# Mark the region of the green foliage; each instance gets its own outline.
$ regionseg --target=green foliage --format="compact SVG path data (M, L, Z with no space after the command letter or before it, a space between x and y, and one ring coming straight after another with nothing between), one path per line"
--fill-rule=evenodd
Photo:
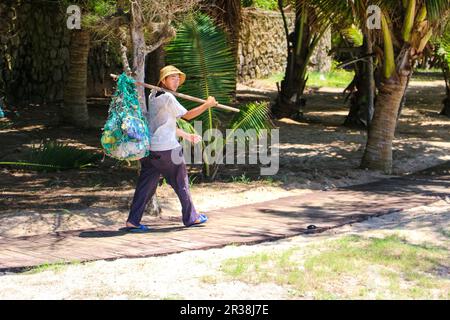
M353 25L349 27L342 30L341 31L346 40L350 42L354 47L359 47L363 45L363 35L361 31L355 26Z
M63 261L51 263L46 263L30 268L27 272L26 270L25 274L34 274L44 272L51 271L55 273L59 273L64 271L71 265L79 265L82 263L78 260L74 260L69 262L63 260Z
M340 69L336 69L326 73L323 73L315 71L309 73L308 78L307 87L330 87L343 88L347 87L352 80L354 76L354 71L348 71Z
M228 139L236 130L241 129L245 131L253 129L256 131L256 135L259 137L263 129L270 129L274 127L270 119L270 108L269 103L265 102L258 102L256 103L250 103L246 105L241 107L240 112L235 115L232 120L230 124L231 130L227 138Z
M42 143L37 147L32 147L30 151L25 156L24 160L16 162L0 162L0 165L10 165L16 167L21 167L39 171L54 171L72 169L81 169L92 165L101 158L101 155L91 151L79 149L57 141L47 141Z
M450 24L449 22L444 33L441 38L438 42L439 43L439 47L438 54L447 65L450 70Z
M116 5L117 1L115 0L94 0L88 2L88 10L93 13L100 16L105 16L113 14L116 10Z
M270 10L278 10L278 7L277 0L243 0L242 2L242 6L245 7L256 7L261 9Z
M235 75L236 73L236 66L231 49L227 42L225 33L214 25L213 21L207 16L202 14L193 16L185 21L178 29L176 38L166 47L167 57L167 62L176 66L188 75L185 83L179 90L180 92L205 99L209 96L214 96L220 103L229 104L236 85ZM216 128L219 122L218 114L220 110L215 108L211 108L197 119L203 121L203 126L204 130L212 128ZM188 109L198 106L195 102L186 101L185 105Z
M177 36L166 49L168 63L176 66L186 74L187 79L184 85L180 88L180 92L205 99L209 96L214 96L219 103L229 104L236 86L236 64L233 54L223 31L216 27L210 18L202 14L192 16L178 28ZM263 129L272 127L269 120L269 105L262 103L254 103L242 107L240 112L232 119L230 125L233 132L239 129L255 129L258 133ZM218 129L221 122L220 116L224 111L217 108L211 108L196 119L203 122L202 130ZM196 132L191 123L183 120L178 120L178 125L186 132L203 135L203 132ZM190 109L199 105L192 102L185 102L186 108ZM209 177L209 165L208 159L204 157L206 173Z
M245 173L244 173L240 176L234 176L232 177L232 181L236 183L240 183L249 184L251 182L250 178L245 175Z
M102 18L113 15L115 13L117 4L117 0L62 0L61 3L61 7L65 10L68 6L72 5L76 5L80 7L82 12L81 16L82 22L82 27L91 28L95 28L101 22Z

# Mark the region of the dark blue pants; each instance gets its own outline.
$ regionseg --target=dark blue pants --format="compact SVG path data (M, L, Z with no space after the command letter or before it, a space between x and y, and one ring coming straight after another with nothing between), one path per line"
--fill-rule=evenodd
M183 156L182 147L176 149L164 151L151 151L149 156L140 160L141 164L141 170L134 196L129 216L127 221L136 226L139 226L147 203L156 190L161 174L175 191L182 205L182 218L184 225L188 226L192 224L199 216L194 207L189 190L189 184L186 167ZM177 159L177 161L172 161L172 151Z

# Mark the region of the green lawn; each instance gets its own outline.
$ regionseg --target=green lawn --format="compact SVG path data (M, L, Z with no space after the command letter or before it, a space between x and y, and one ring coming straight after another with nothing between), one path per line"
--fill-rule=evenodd
M424 244L420 245L412 244L394 235L383 238L373 238L357 236L346 236L337 240L331 240L301 248L297 247L281 252L270 252L226 260L221 266L221 270L230 278L254 284L265 282L289 287L293 298L305 297L319 299L450 299L450 281L448 274L450 257L448 249Z
M354 72L352 70L351 72L343 70L336 70L325 73L322 73L314 71L309 73L309 79L308 77L307 87L330 87L343 88L347 87L352 80L354 76ZM278 74L275 74L270 77L265 80L271 83L281 82L284 76L283 72Z
M322 73L314 71L309 73L309 79L308 77L307 87L314 87L318 88L323 87L346 88L350 83L353 79L354 75L354 71L348 71L340 69L336 69L330 72ZM438 69L432 69L426 70L422 69L418 69L414 71L413 80L428 81L439 80L443 80L442 70ZM283 81L284 73L278 73L280 74L275 74L264 80L270 83L274 83Z

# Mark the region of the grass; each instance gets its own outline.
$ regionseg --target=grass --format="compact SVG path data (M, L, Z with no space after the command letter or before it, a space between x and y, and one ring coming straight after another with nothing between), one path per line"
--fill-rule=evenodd
M353 70L352 72L344 70L337 69L326 73L314 72L310 72L307 84L307 87L325 87L346 88L350 84L353 79L354 75Z
M223 262L221 269L228 276L241 281L252 283L270 282L291 287L294 297L312 297L319 299L450 299L450 280L436 270L448 270L450 256L447 249L439 247L411 244L395 235L383 238L367 238L359 236L347 236L339 239L311 245L306 248L295 247L282 252L262 253L244 257L229 259Z
M73 147L61 142L49 140L50 141L44 141L37 147L32 147L30 151L25 155L23 160L14 162L0 162L0 165L7 165L22 168L27 168L36 171L55 171L73 169L82 169L92 165L101 158L101 155L88 150L80 149Z
M421 69L414 70L414 71L412 79L414 80L423 81L427 81L444 80L444 77L441 69L431 69L427 70Z
M309 76L307 84L307 87L323 87L346 88L350 83L353 79L354 75L354 71L348 71L341 69L335 69L327 73L316 72L318 71L308 72ZM413 79L416 80L426 81L437 80L443 80L442 70L434 68L435 69L416 69L414 73ZM281 82L284 77L284 73L279 73L271 76L265 80L266 82L273 83Z
M268 176L270 177L264 177L264 178L262 177L260 181L261 181L266 184L270 186L278 186L282 184L282 182L278 180L274 179L275 178Z
M181 295L177 294L172 294L174 295L170 295L162 298L161 300L184 300L184 299Z
M190 176L188 177L189 183L189 187L192 188L194 184L197 179L197 177L195 176Z
M353 79L354 75L354 71L348 71L340 69L336 69L329 72L323 73L315 71L309 73L309 79L308 77L307 87L329 87L344 88L348 86ZM270 83L274 83L281 82L284 77L284 73L278 73L280 74L275 74L264 80Z
M233 176L232 178L232 182L238 183L242 183L247 184L251 183L251 179L249 177L248 178L244 172L241 176Z
M9 120L6 118L0 118L0 130L4 130L8 129L13 126L13 122Z
M440 231L441 234L445 237L449 239L450 239L450 228L446 229L442 228Z
M207 276L202 276L200 279L200 281L206 284L210 284L214 285L218 283L218 278L214 276L210 275L205 275Z
M67 262L63 261L52 263L45 263L32 268L25 272L23 273L26 274L34 274L43 272L48 271L52 271L56 273L58 273L64 271L70 265L77 265L81 263L80 261L74 260L75 261Z

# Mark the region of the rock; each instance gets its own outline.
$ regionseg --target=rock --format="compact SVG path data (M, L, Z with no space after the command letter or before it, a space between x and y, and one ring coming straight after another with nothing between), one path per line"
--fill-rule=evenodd
M62 73L60 69L55 69L54 73L53 74L53 81L58 82L62 80Z
M50 53L50 57L51 59L55 59L57 55L57 51L55 49L51 49Z

